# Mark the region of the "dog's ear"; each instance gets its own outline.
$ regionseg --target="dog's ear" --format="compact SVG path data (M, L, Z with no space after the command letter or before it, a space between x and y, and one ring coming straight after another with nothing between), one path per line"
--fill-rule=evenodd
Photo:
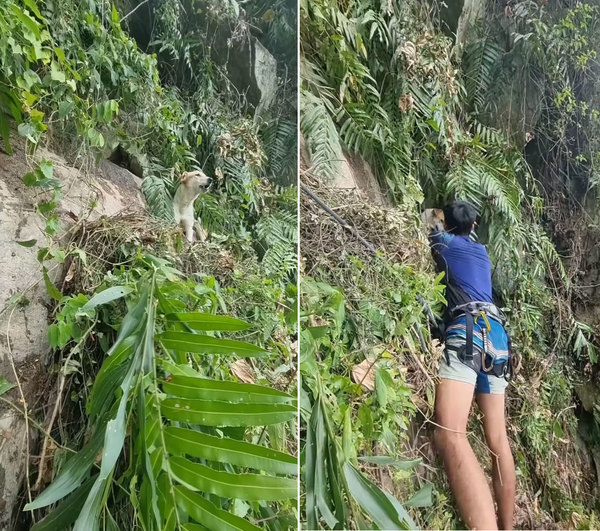
M186 184L186 183L189 179L191 176L191 172L185 172L180 175L180 181L182 184Z

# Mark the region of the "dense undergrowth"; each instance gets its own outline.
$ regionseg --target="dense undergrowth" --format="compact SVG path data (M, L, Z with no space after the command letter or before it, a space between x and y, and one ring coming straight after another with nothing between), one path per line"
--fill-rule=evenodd
M45 410L46 418L30 418L44 442L24 484L25 511L18 521L23 528L48 529L202 529L293 529L296 521L296 451L295 398L297 237L296 172L295 65L296 61L295 6L289 2L211 2L166 0L140 3L98 1L9 0L0 5L0 127L4 150L11 153L15 135L25 138L31 170L23 182L42 191L35 209L44 219L48 245L38 252L43 278L56 310L47 334L55 355L50 374L51 401ZM90 222L82 219L65 231L58 209L63 193L50 162L37 158L36 148L44 144L90 174L98 160L109 157L143 177L142 190L154 219L136 216ZM228 65L229 47L256 40L276 57L274 100L260 108L245 88L234 85ZM211 189L199 199L198 211L210 240L190 247L182 244L180 231L172 229L171 197L181 172L199 168L215 178ZM28 304L26 298L15 293L8 305ZM49 273L63 267L59 280ZM3 381L2 393L11 387Z
M522 368L508 392L509 432L518 473L517 528L593 528L598 522L595 432L599 432L594 399L580 389L595 389L599 332L594 310L595 300L580 280L593 265L577 258L582 249L593 247L597 224L597 141L598 5L587 3L521 1L505 6L482 4L479 18L455 41L457 7L437 2L337 2L326 0L301 2L301 129L311 158L304 184L319 188L333 208L381 251L372 257L308 198L302 205L302 259L309 277L301 298L302 338L307 337L302 370L304 441L309 435L315 405L323 398L332 417L332 444L343 450L332 467L378 455L380 467L361 467L381 487L402 501L429 483L434 491L425 508L410 513L422 528L461 528L430 438L432 401L439 349L431 343L425 317L415 297L421 295L431 307L439 309L440 294L419 233L418 211L459 197L474 202L481 211L479 238L487 246L493 265L493 282ZM340 197L321 182L337 176L344 150L369 162L377 181L401 221L398 235L383 208L374 208L364 196ZM364 516L372 513L347 499L322 497L317 518L321 527L336 528L328 509L354 528L364 528ZM471 441L482 462L490 464L477 418L471 419ZM352 372L366 360L375 381L366 389L363 371ZM302 457L304 475L312 472L305 444ZM403 462L423 459L411 473ZM307 485L307 500L317 493ZM351 512L337 512L340 503ZM323 479L331 487L332 476Z

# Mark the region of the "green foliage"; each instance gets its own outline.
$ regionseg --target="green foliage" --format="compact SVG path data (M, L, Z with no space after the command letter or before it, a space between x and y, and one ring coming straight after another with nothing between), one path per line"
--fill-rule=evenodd
M171 200L180 171L201 167L218 177L200 211L211 231L243 240L253 231L263 209L274 209L283 199L276 193L263 193L272 188L270 180L292 186L296 169L296 133L295 114L288 105L286 113L274 116L259 126L249 119L241 118L242 106L236 98L230 96L231 84L225 75L215 73L209 48L198 40L199 32L207 40L203 11L190 3L166 2L157 10L156 41L149 44L148 53L160 46L158 56L145 53L125 30L118 11L111 3L47 1L39 10L33 1L9 0L0 7L0 31L9 37L0 44L0 129L6 148L10 152L10 118L16 121L19 133L35 147L47 133L68 157L83 159L102 157L119 147L139 162L144 174L142 189L152 215L172 221ZM293 243L284 249L281 244L265 255L275 258L269 264L286 275L295 275L295 261L290 259ZM291 11L279 5L275 19L291 17ZM284 89L280 98L292 97ZM207 212L211 204L218 205L212 212ZM290 70L285 79L296 77Z
M302 461L307 493L306 514L308 528L334 529L337 521L362 529L371 529L373 524L366 523L363 515L367 515L382 529L415 528L415 524L399 502L358 471L358 464L383 459L379 464L394 467L408 437L408 429L416 414L412 393L405 380L405 368L412 353L420 349L418 330L422 328L424 317L415 295L422 294L433 306L442 300L440 283L428 274L417 272L407 265L390 263L385 256L379 255L367 260L347 255L340 269L323 268L318 271L318 279L303 276L301 303L301 333L302 357L300 367L302 379L302 397L301 412L306 424L305 444ZM351 376L354 365L370 362L374 376L375 392L369 392ZM427 503L427 493L423 492L408 505ZM401 468L410 468L411 464L400 461ZM398 477L406 484L410 474ZM344 288L333 287L329 282L340 283ZM327 468L321 465L324 459L328 462ZM382 451L393 457L381 456Z
M416 526L402 505L393 497L385 493L375 484L357 470L349 461L352 456L345 454L349 449L345 444L341 453L330 420L329 409L325 403L322 392L314 395L314 402L310 410L310 417L306 419L307 429L303 463L303 474L306 491L306 502L307 524L309 529L322 529L324 523L329 529L346 528L354 521L363 522L365 518L349 503L350 499L382 529L415 529ZM301 411L305 412L309 408L309 404L304 404ZM344 429L350 431L351 427L347 421ZM359 528L367 528L364 523Z
M292 367L289 337L295 332L295 292L297 225L293 179L296 164L295 115L291 83L296 76L293 61L279 68L279 111L261 122L246 117L246 110L223 71L212 62L206 17L235 25L247 23L238 3L163 2L156 13L153 39L144 50L113 2L9 0L0 5L0 131L5 149L10 152L14 120L18 134L27 139L30 153L44 140L67 158L84 165L117 149L136 161L145 175L141 187L153 216L172 221L171 199L180 172L200 167L216 178L210 193L200 199L199 211L214 240L209 256L201 256L202 271L209 270L220 278L193 270L195 276L187 280L168 262L143 253L136 237L117 246L118 258L78 247L59 248L51 241L60 230L55 209L61 197L59 182L53 178L51 164L43 161L24 177L25 184L44 192L35 208L45 217L48 246L38 252L48 293L59 306L48 332L50 344L56 350L59 378L70 397L60 415L70 420L51 434L78 453L56 452L53 483L28 507L38 517L34 529L97 528L193 529L201 527L239 529L289 529L295 524L296 461L293 456L295 407L292 395L265 386L235 383L226 356L249 357L259 383L277 386L294 393L293 380L284 381ZM264 16L261 27L266 45L295 44L295 35L287 29L295 18L294 8L282 2L272 5L273 15L265 14L268 5L244 4L253 22ZM94 296L57 288L51 258L99 280L108 264L126 262L133 267L113 266ZM215 315L229 312L256 323L256 330L247 330L240 320ZM264 354L268 351L279 356L276 365ZM236 339L221 338L227 332L236 334ZM212 259L220 263L204 267Z
M402 2L378 3L367 0L350 4L328 0L307 0L301 3L302 38L301 63L303 98L301 125L315 174L326 178L334 176L340 148L369 162L383 190L400 209L414 215L423 207L437 207L453 199L468 199L480 209L479 238L486 245L493 264L493 283L506 314L514 351L523 359L523 373L512 388L517 397L511 411L517 459L529 500L540 488L543 492L541 508L555 521L568 517L567 508L588 501L586 479L559 472L561 460L577 471L587 462L577 444L577 420L572 411L573 383L594 378L599 336L595 324L577 316L592 303L588 289L579 290L576 285L582 269L594 269L595 253L583 250L598 237L595 216L600 111L597 107L598 33L599 11L595 2L562 3L520 2L485 6L482 19L469 28L465 50L457 50L443 31L438 15L441 3ZM387 307L378 315L364 285L387 286L391 281L384 269L343 271L354 283L327 295L332 306L338 296L347 301L342 336L332 336L329 326L335 311L317 313L304 344L320 363L323 386L336 428L341 431L346 404L353 404L348 366L379 340L383 346L370 356L381 364L380 352L397 344L386 329L393 311ZM360 452L365 438L378 434L377 421L370 423L364 402L360 406L350 445ZM439 528L457 525L440 483L435 514L428 515L426 525ZM325 268L310 271L318 285L341 286L337 271ZM397 305L418 314L413 298L401 297ZM381 418L390 407L375 402L370 417ZM303 309L312 308L314 298L304 294ZM365 337L359 330L366 314L370 317ZM389 440L402 447L400 436ZM362 292L354 298L354 285ZM542 390L531 394L531 385Z
M311 166L315 173L332 179L338 174L343 155L341 149L339 136L334 122L321 99L307 91L303 91L301 95L302 99L302 111L300 124L301 132L308 140L308 147L311 158Z
M239 383L209 376L216 356L263 356L268 354L264 348L248 342L221 338L221 334L245 330L251 326L239 319L202 312L203 306L198 284L184 280L179 272L164 261L145 254L135 267L110 277L91 299L82 294L61 298L57 321L48 331L52 346L70 350L71 373L81 373L83 346L94 336L100 337L105 357L85 399L87 443L60 467L52 484L25 509L36 510L66 499L32 529L55 529L73 524L75 529L96 529L122 518L125 500L131 524L151 529L186 529L191 519L205 526L221 525L233 529L260 529L250 522L258 518L268 502L296 498L296 480L285 477L297 473L294 456L262 446L259 426L292 421L296 415L294 397L266 386ZM240 502L244 507L245 520L240 517ZM94 461L101 449L101 462ZM118 329L116 337L109 330Z

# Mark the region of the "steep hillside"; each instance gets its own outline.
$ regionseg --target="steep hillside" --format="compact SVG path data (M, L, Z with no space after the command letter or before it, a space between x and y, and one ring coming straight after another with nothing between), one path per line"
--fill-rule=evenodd
M7 0L0 3L0 234L3 247L0 274L0 529L193 529L226 525L246 529L295 529L297 486L295 381L297 268L296 145L296 9L293 2L185 0L105 1ZM182 172L201 169L214 180L197 201L197 213L209 235L206 241L189 246L173 223L172 197ZM241 488L237 479L242 473L247 482Z
M409 509L403 520L427 528L462 528L440 464L431 445L433 391L440 353L430 334L418 294L435 310L440 310L440 293L421 231L418 211L458 198L470 199L481 210L480 241L486 245L494 265L493 280L522 366L508 393L509 432L518 474L517 528L593 528L598 525L598 358L600 331L597 284L598 212L597 174L599 106L597 95L600 9L596 2L524 1L491 4L471 0L449 6L442 2L339 2L313 0L302 3L302 87L301 128L309 154L304 161L303 183L380 252L374 255L306 193L302 207L302 257L307 277L301 300L302 338L308 346L303 367L303 440L316 437L319 414L329 415L327 443L338 448L330 468L319 480L330 488L314 512L305 512L308 525L334 529L336 519L354 528L370 528L380 515L360 493L347 469L334 470L347 460ZM375 207L363 192L345 195L331 187L345 152L366 161L393 207ZM481 460L489 463L477 415L470 424L470 440ZM303 475L316 474L315 463L304 453ZM378 509L390 506L380 497ZM307 497L318 492L309 484Z

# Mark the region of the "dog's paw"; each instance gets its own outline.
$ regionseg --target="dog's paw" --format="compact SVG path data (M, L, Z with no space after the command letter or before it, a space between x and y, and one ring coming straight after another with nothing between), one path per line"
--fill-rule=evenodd
M204 229L197 223L196 225L195 223L194 231L196 235L197 240L201 242L205 242L208 238L208 234L206 230Z

